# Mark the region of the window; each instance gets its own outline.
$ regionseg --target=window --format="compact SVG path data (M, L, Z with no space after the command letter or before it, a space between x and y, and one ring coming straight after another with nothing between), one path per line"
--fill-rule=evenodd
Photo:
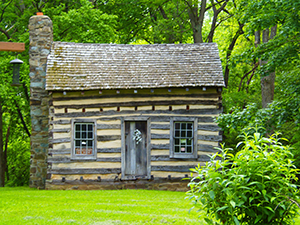
M191 118L180 118L176 119L176 118L171 120L170 131L170 157L173 158L197 158L197 119Z
M96 159L97 153L96 146L97 144L95 136L96 136L96 130L95 121L75 120L73 120L72 127L73 138L72 139L72 159Z

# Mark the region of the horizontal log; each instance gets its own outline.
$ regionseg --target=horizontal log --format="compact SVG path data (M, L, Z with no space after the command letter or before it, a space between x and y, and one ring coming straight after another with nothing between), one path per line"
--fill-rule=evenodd
M80 161L81 162L88 161L105 162L121 162L121 158L119 157L103 158L98 158L95 160L91 160L79 159L73 160L69 157L49 157L48 159L48 163L72 163Z
M180 172L190 172L190 168L195 168L192 166L151 166L151 171L165 171Z
M135 107L152 105L156 106L173 105L207 105L218 106L220 102L218 101L220 100L198 100L194 99L196 100L176 100L156 101L145 101L135 102L137 101L129 102L122 102L108 103L88 104L72 105L68 105L54 106L55 109L69 108L72 109L91 108L95 108L116 107Z
M169 150L169 144L151 144L152 149L155 150L167 150L165 149Z
M173 162L177 161L179 166L180 164L180 162L183 161L199 161L197 162L209 161L210 159L210 157L206 155L197 155L199 156L195 159L189 158L182 159L178 158L170 158L170 156L168 155L152 155L151 157L151 161L173 161Z
M97 141L106 141L121 140L121 135L109 135L105 136L97 136ZM70 143L71 141L71 139L69 138L63 138L59 139L53 139L49 140L49 143L55 144L60 143Z
M209 145L198 144L198 151L208 152L212 152L213 153L218 152L218 150L215 146ZM121 152L121 148L98 148L97 151L97 153L119 153ZM65 149L49 149L48 153L53 154L69 154L71 153L71 149L69 148ZM160 144L154 145L156 144L151 144L152 151L153 150L169 150L169 144Z
M97 128L98 130L103 129L120 129L121 127L121 125L119 124L97 124Z
M213 153L218 152L218 151L215 146L209 145L198 144L198 151L211 152Z
M72 130L70 128L66 128L64 129L53 129L49 131L52 133L68 133Z
M50 121L50 123L51 125L56 124L71 124L71 120L57 120L55 121Z
M186 114L182 114L182 116L175 115L173 116L162 116L164 115L159 116L155 116L151 117L151 122L170 122L170 119L175 117L176 116L175 120L180 121L180 118L184 118ZM205 117L199 116L199 113L198 115L194 115L189 117L190 118L197 118L199 123L213 123L214 121L214 117L208 117L210 116Z
M48 154L56 155L59 154L71 154L71 149L69 148L65 148L67 149L60 149L62 150L58 149L60 150L54 149L56 150L50 149L48 150Z
M116 110L102 111L103 112L98 111L88 112L80 112L60 113L55 113L54 117L58 118L62 118L66 117L70 118L79 117L89 117L102 116L111 115L109 116L116 115L120 115L129 114L129 115L133 114L137 114L137 112L142 115L143 114L151 115L155 116L156 115L167 114L171 114L175 116L186 115L193 115L197 116L202 115L219 115L222 111L218 109L190 109L192 110L179 109L170 111L168 110L157 110L153 111L151 110L135 111L131 110L117 111L117 107ZM215 120L211 120L212 123Z
M186 116L184 114L181 116L177 115L171 116L157 116L149 114L145 115L148 116L151 118L151 122L169 122L172 117L177 116L178 118ZM97 116L97 115L81 113L67 113L65 114L58 114L55 116L60 117L75 117L73 118L80 117L88 117ZM213 123L214 121L214 117L203 117L195 115L193 115L193 118L198 118L198 122L201 123ZM97 120L106 121L113 121L120 120L123 118L122 113L121 115L112 117L103 117L97 118ZM142 112L139 116L143 116Z
M152 122L151 127L151 129L155 129L168 130L170 129L170 124L153 124Z
M64 149L66 150L53 150L48 152L48 155L62 155L71 154L71 149L69 150Z
M211 94L213 93L209 93L205 94L151 94L151 96L148 94L129 94L115 95L117 94L112 95L108 95L88 96L82 96L81 94L75 97L76 96L70 97L65 96L63 97L53 97L53 101L57 101L59 104L59 101L63 101L76 100L80 101L81 100L98 99L100 100L105 99L120 98L118 99L131 98L137 98L141 99L144 98L155 97L159 98L164 97L170 99L178 97L195 98L218 98L222 95L218 93Z
M70 143L71 141L71 139L69 138L63 138L59 139L51 139L50 138L49 143L53 144L62 143Z
M206 155L198 155L198 158L196 159L182 159L170 158L169 155L159 155L153 156L152 154L151 159L151 161L167 161L178 162L178 165L180 165L180 162L183 161L199 161L197 162L209 161L210 159L210 157ZM47 162L50 163L71 163L79 161L81 162L88 161L92 161L83 159L73 160L69 157L49 157ZM98 158L97 157L96 162L121 162L121 158L119 157L112 157L110 158Z
M97 151L97 153L120 153L121 152L121 148L98 148Z
M200 124L199 126L198 124L198 130L213 131L221 131L221 128L217 125L204 125Z
M198 135L198 140L212 141L216 141L217 142L222 140L222 136L212 135ZM152 132L151 137L151 139L170 139L170 134L153 134Z
M121 173L121 168L99 168L95 169L91 168L87 169L69 169L63 168L61 169L50 169L48 172L52 174L59 174L63 175L74 174L113 174L117 173L117 174Z
M97 136L97 141L101 141L99 142L104 141L108 141L121 140L121 135L109 135L105 136L101 135L102 136Z
M214 141L219 142L217 141L222 141L222 136L220 135L198 135L198 140L209 141Z

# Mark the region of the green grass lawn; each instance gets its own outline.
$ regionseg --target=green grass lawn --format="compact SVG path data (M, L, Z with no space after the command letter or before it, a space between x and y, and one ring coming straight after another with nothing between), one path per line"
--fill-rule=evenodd
M197 214L195 210L188 212L192 205L185 197L185 193L180 192L160 191L138 190L95 191L51 191L39 190L21 187L22 188L0 188L0 224L39 224L93 224L97 225L110 224L204 224Z

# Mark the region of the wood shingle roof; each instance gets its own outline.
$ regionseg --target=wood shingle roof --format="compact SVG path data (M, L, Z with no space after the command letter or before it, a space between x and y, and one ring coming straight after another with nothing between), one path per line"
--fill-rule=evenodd
M147 88L209 86L224 86L224 82L220 58L217 44L213 43L191 44L165 44L143 45L96 44L70 43L62 42L54 42L47 60L46 87L47 90L66 90L119 89Z

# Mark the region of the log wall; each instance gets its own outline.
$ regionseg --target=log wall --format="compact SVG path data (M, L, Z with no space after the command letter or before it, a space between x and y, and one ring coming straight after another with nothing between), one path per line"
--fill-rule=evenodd
M52 98L52 103L50 107L50 117L49 146L48 165L46 189L65 188L72 188L72 182L80 182L89 190L88 181L99 184L106 182L119 182L121 177L121 119L128 117L151 117L151 179L172 181L172 179L177 180L190 175L189 169L205 162L210 158L206 155L216 152L214 148L218 146L222 138L219 127L214 122L214 118L222 112L221 93L217 88L207 88L205 92L198 88L174 88L170 89L141 89L136 93L132 90L118 90L119 94L114 90L78 92L55 92L49 93ZM198 159L171 159L169 155L170 121L171 117L192 117L198 119ZM97 160L71 160L71 119L97 119ZM70 185L65 185L67 181Z

